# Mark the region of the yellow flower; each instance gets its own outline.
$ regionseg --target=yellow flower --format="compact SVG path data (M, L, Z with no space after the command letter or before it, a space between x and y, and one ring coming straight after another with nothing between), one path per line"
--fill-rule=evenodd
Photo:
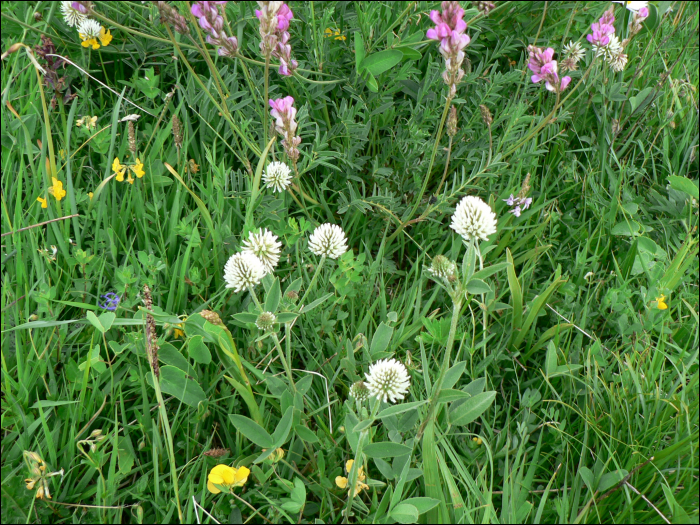
M326 28L324 32L324 35L326 38L331 37L335 37L334 40L339 40L346 41L346 36L342 35L339 29L336 29Z
M95 50L99 49L100 45L97 41L97 39L93 37L89 39L86 35L80 34L81 39L83 40L81 44L82 46L88 48L86 47L92 46L92 49Z
M113 38L109 30L105 30L103 26L100 31L100 33L98 37L100 40L102 44L102 46L106 46L109 45Z
M198 173L199 169L199 165L196 164L194 160L195 159L190 159L189 162L189 168L192 173Z
M41 207L43 208L47 208L48 206L46 199L40 198L42 197L37 197L37 201L41 203Z
M180 329L176 328L175 328L173 332L174 339L175 338L184 338L185 336L184 331Z
M135 179L132 178L130 172L127 177L127 182L133 185L133 183Z
M357 481L354 488L354 496L356 496L363 490L368 490L369 486L364 483L366 477L363 471L363 467L361 466L358 471L357 477ZM349 482L348 478L341 476L337 476L335 479L336 484L339 488L343 489L347 488ZM355 460L348 460L346 463L346 473L350 473Z
M668 306L665 301L665 295L662 294L661 296L656 299L657 304L657 308L660 310L664 310L668 308Z
M81 127L83 125L85 117L81 118L76 121L76 125L77 127Z
M282 448L277 448L275 451L270 454L267 459L272 463L276 463L280 461L280 460L284 458L285 452ZM267 449L263 449L263 452L267 451Z
M49 187L49 193L51 194L59 201L66 195L66 191L63 189L62 182L54 177L52 177L53 186Z
M241 467L237 469L223 464L218 464L209 471L207 487L210 492L214 494L222 492L217 486L222 486L229 490L235 487L240 487L245 484L251 471L245 467Z
M91 201L92 199L94 194L93 192L89 192L88 195L90 199Z
M97 116L92 116L94 117L86 117L86 127L89 129L96 127Z
M131 169L138 178L140 178L144 176L145 175L145 171L143 169L143 165L138 158L136 160L136 164L132 166L131 165Z
M116 176L116 180L120 182L124 180L124 176L126 171L126 167L122 166L119 160L116 156L111 167L113 171Z

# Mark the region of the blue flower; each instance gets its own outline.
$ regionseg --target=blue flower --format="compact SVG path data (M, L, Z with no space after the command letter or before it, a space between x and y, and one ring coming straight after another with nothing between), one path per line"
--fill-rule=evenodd
M117 308L120 301L120 297L116 293L110 292L101 296L105 300L104 303L98 303L98 307L111 311L115 311Z

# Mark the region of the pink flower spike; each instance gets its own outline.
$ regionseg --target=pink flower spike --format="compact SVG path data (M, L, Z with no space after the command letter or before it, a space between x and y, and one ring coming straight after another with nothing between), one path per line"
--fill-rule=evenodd
M199 4L200 3L194 3L191 8L191 12L193 16L199 18L203 16L203 13Z
M293 13L286 3L281 6L281 7L277 14L278 20L278 24L277 29L281 31L285 31L289 28L290 22L293 17Z
M431 10L429 17L430 17L431 21L437 25L443 22L442 18L438 10Z
M428 39L433 40L439 40L438 35L437 37L437 32L435 28L431 28L427 31L426 35Z
M648 7L642 7L638 12L639 16L640 16L643 18L647 18L649 15L649 11Z

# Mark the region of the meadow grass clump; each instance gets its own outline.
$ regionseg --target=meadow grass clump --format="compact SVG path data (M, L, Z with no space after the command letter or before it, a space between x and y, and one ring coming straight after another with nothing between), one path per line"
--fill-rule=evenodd
M523 523L681 522L698 521L698 82L698 6L689 2L2 2L2 522L109 523Z

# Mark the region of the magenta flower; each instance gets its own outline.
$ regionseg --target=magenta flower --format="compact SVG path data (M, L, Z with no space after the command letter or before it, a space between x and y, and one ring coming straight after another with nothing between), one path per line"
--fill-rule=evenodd
M294 101L293 97L287 95L287 97L275 99L270 99L269 102L271 109L270 114L275 120L275 130L283 137L282 144L288 157L295 163L299 156L299 151L297 147L301 142L301 137L295 135L297 128L297 123L295 119L297 109L293 107Z
M277 14L278 21L277 30L280 31L287 31L290 25L290 22L293 17L293 13L290 8L285 2L281 7Z
M440 42L439 50L445 59L446 68L442 75L444 81L449 87L449 98L454 97L456 93L456 85L460 82L464 75L461 65L465 58L464 48L470 43L470 37L464 33L468 24L463 20L464 10L457 1L442 1L442 13L435 10L431 11L430 19L436 26L427 30L426 37Z
M224 20L219 11L219 5L225 5L227 1L197 1L191 7L191 13L198 19L200 27L208 34L206 39L207 43L217 46L217 51L220 56L236 56L238 45L236 37L228 37L223 29Z

